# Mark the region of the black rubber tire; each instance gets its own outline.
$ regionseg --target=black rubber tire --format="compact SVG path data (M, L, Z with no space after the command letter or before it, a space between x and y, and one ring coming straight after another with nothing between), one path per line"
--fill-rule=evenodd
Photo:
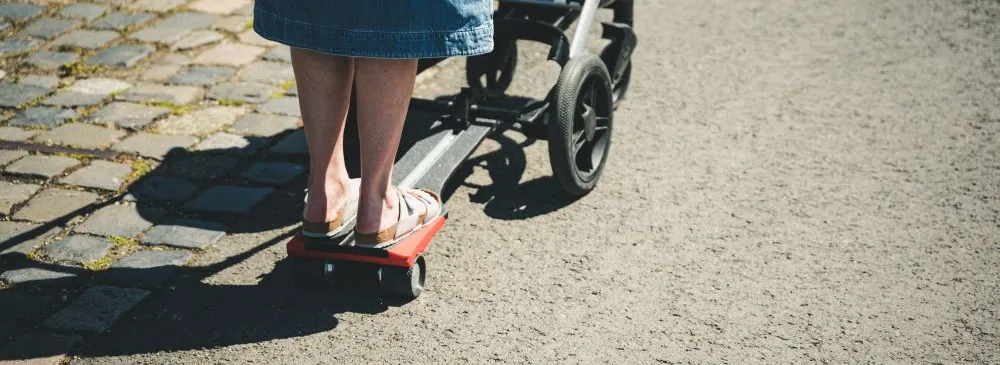
M518 62L518 50L516 41L503 41L495 43L498 44L493 51L487 54L467 58L466 69L466 76L469 86L473 88L483 88L490 91L499 92L504 92L509 88L513 80L513 76L516 71ZM483 84L482 79L485 75L487 84Z
M416 299L423 291L426 272L426 264L423 257L419 256L412 267L408 268L392 266L386 266L381 269L380 288L384 296L391 299L406 302Z
M551 108L549 120L548 143L550 160L554 176L566 192L573 196L583 196L590 192L596 185L603 171L611 144L611 136L613 129L613 114L612 91L609 73L603 61L593 54L585 53L572 58L562 70L559 79L550 96ZM574 147L578 138L574 138L574 132L579 112L578 103L586 86L598 89L593 101L598 116L604 115L606 125L602 137L601 143L595 142L590 154L590 161L585 161L589 165L587 172L578 165L577 151ZM594 154L599 151L599 156ZM595 163L595 157L599 157Z
M301 258L290 258L291 262L292 271L295 283L299 288L308 289L314 289L323 286L326 282L326 275L324 271L325 260Z

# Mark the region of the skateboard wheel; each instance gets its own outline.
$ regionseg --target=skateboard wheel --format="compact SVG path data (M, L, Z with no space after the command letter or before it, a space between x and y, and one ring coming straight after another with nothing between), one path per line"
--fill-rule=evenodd
M406 267L386 266L381 268L380 279L380 287L383 294L390 298L405 301L410 301L415 299L423 292L426 268L425 260L422 256L418 256L413 266L408 268Z

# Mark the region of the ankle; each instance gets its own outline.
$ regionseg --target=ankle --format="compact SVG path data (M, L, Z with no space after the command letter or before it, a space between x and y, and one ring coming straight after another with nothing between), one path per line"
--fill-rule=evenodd
M350 191L350 185L349 181L346 177L342 179L310 180L305 207L303 214L303 218L308 221L317 222L326 222L332 220L340 211L344 206L348 199L348 195Z
M387 192L373 197L367 197L362 195L359 202L358 211L357 231L367 233L380 231L394 224L398 219L400 202L394 188L389 187Z

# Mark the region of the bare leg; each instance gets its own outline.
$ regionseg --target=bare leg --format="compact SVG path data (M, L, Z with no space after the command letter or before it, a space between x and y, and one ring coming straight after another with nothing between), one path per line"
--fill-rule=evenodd
M344 160L343 145L343 134L354 74L354 59L346 57L334 56L292 47L291 51L292 63L299 91L299 101L306 133L306 137L310 159L310 172L308 184L308 197L303 218L308 221L321 223L331 221L345 204L349 187L349 178Z
M417 60L359 59L356 62L357 71L355 77L357 81L358 128L360 137L361 167L361 183L356 232L371 233L387 228L396 223L398 216L398 202L390 183L392 170L416 77Z

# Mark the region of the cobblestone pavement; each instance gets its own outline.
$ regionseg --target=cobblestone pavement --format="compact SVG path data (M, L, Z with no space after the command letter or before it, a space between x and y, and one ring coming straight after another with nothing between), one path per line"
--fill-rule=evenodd
M247 0L95 0L91 1L0 2L0 172L0 239L0 343L10 342L0 353L0 359L50 356L55 361L84 335L102 333L205 248L233 230L225 220L246 214L274 195L295 195L294 182L304 174L304 138L295 131L301 124L288 48L260 38L252 29L252 3Z

